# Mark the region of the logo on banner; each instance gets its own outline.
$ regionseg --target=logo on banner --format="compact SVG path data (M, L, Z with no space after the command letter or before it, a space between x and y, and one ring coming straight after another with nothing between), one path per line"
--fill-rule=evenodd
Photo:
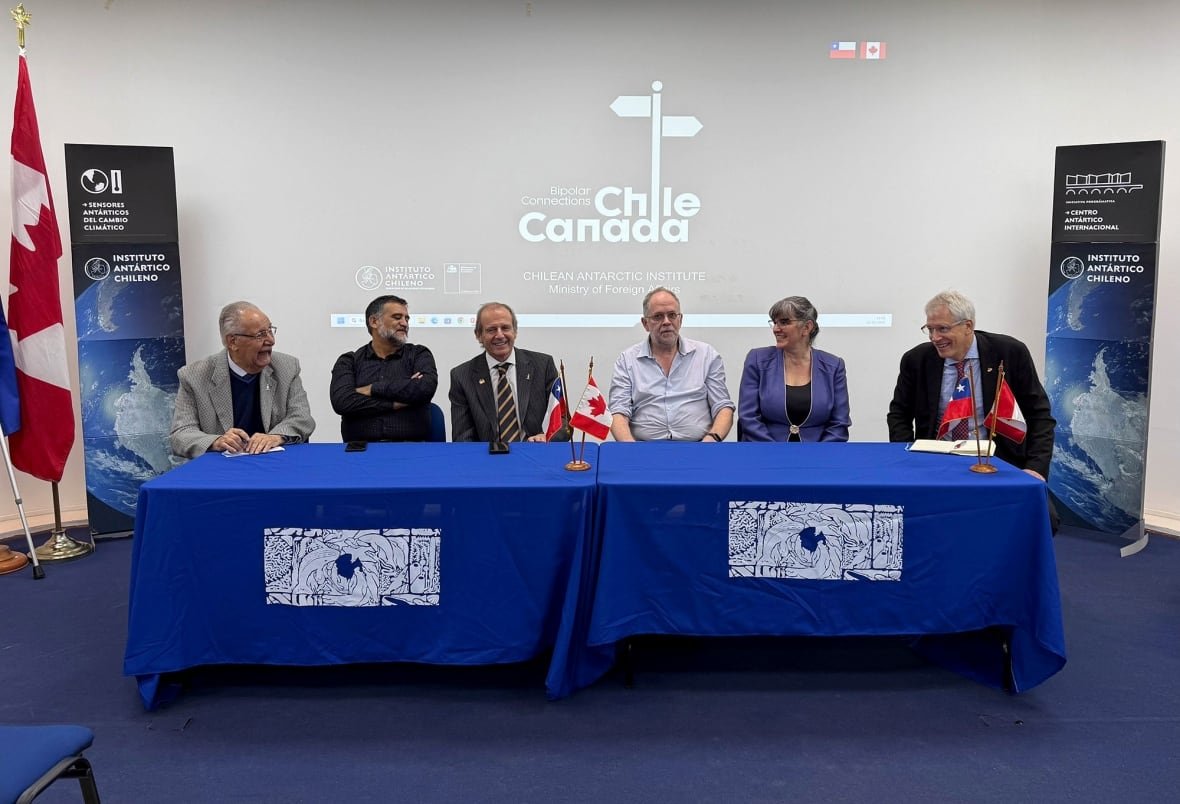
M692 138L701 130L703 124L694 116L662 114L662 82L654 81L651 95L618 96L609 107L620 118L650 118L651 168L650 181L645 193L631 186L604 186L591 193L592 188L551 186L549 196L522 196L521 203L526 206L590 206L597 217L551 217L540 211L526 212L518 221L518 233L527 242L689 242L689 220L700 211L701 199L692 192L674 192L673 188L663 186L661 178L661 148L664 137Z
M380 287L383 281L383 274L377 267L370 265L366 265L357 270L355 279L358 286L363 290L372 291Z
M100 257L95 257L86 261L84 265L84 272L87 277L94 281L99 281L108 277L111 272L111 267L107 260Z
M1142 184L1133 183L1131 172L1125 173L1081 174L1071 174L1065 176L1066 190L1066 195L1100 195L1129 194L1137 190L1144 189Z
M1079 258L1075 256L1070 256L1063 260L1059 266L1062 274L1066 279L1075 279L1081 276L1085 270L1085 263Z
M113 194L121 194L123 189L122 182L121 170L115 169L110 171L110 177L102 170L92 167L81 174L80 181L82 188L90 194L101 194L109 190Z
M388 291L403 291L412 290L431 291L435 290L436 276L435 269L428 265L412 265L404 264L379 266L368 264L360 267L354 275L357 286L366 291L373 291L382 288Z

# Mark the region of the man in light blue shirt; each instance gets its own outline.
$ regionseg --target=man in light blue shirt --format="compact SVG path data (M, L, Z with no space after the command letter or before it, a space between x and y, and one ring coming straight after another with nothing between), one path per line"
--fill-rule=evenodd
M672 291L661 287L650 292L644 297L641 322L649 337L624 351L615 362L609 397L612 422L611 431L616 441L666 440L720 442L727 436L732 425L735 406L727 389L723 362L719 353L708 344L679 336L682 320L679 299Z

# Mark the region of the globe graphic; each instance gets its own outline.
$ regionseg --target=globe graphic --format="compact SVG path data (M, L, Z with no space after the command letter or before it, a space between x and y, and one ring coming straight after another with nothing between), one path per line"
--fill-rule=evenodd
M1050 296L1046 355L1047 391L1058 423L1049 484L1065 523L1110 533L1123 533L1142 518L1143 471L1146 451L1149 342L1154 292L1153 283L1147 280L1117 285L1075 281L1064 284Z
M79 360L82 390L82 430L86 441L85 458L87 492L114 510L134 518L140 484L175 466L168 439L178 380L175 373L186 362L182 335L179 288L173 293L165 287L165 302L161 304L159 283L114 283L108 279L90 286L76 301L79 337ZM174 337L154 337L161 331L174 333Z
M152 282L116 282L112 276L92 284L75 300L78 337L80 341L99 339L121 339L145 337L183 337L183 323L179 271L155 273L159 280Z

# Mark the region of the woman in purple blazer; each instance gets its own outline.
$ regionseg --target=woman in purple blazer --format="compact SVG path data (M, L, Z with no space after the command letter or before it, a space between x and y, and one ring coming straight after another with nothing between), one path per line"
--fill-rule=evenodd
M819 331L816 308L805 297L793 296L781 299L769 311L775 346L752 349L746 357L740 387L738 411L738 427L741 441L847 441L850 421L844 359L811 347Z

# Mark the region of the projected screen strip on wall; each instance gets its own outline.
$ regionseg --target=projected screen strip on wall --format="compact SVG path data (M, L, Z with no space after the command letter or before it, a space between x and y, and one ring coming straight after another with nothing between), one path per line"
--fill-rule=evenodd
M617 314L518 314L518 326L532 328L629 328L638 324L639 314L635 313ZM765 329L768 325L766 314L697 314L685 313L683 326L724 329ZM818 321L821 328L888 328L892 326L892 313L840 313L820 315ZM412 313L412 325L419 327L472 327L475 322L474 313L452 313ZM330 326L334 328L365 328L364 314L359 313L331 313Z

